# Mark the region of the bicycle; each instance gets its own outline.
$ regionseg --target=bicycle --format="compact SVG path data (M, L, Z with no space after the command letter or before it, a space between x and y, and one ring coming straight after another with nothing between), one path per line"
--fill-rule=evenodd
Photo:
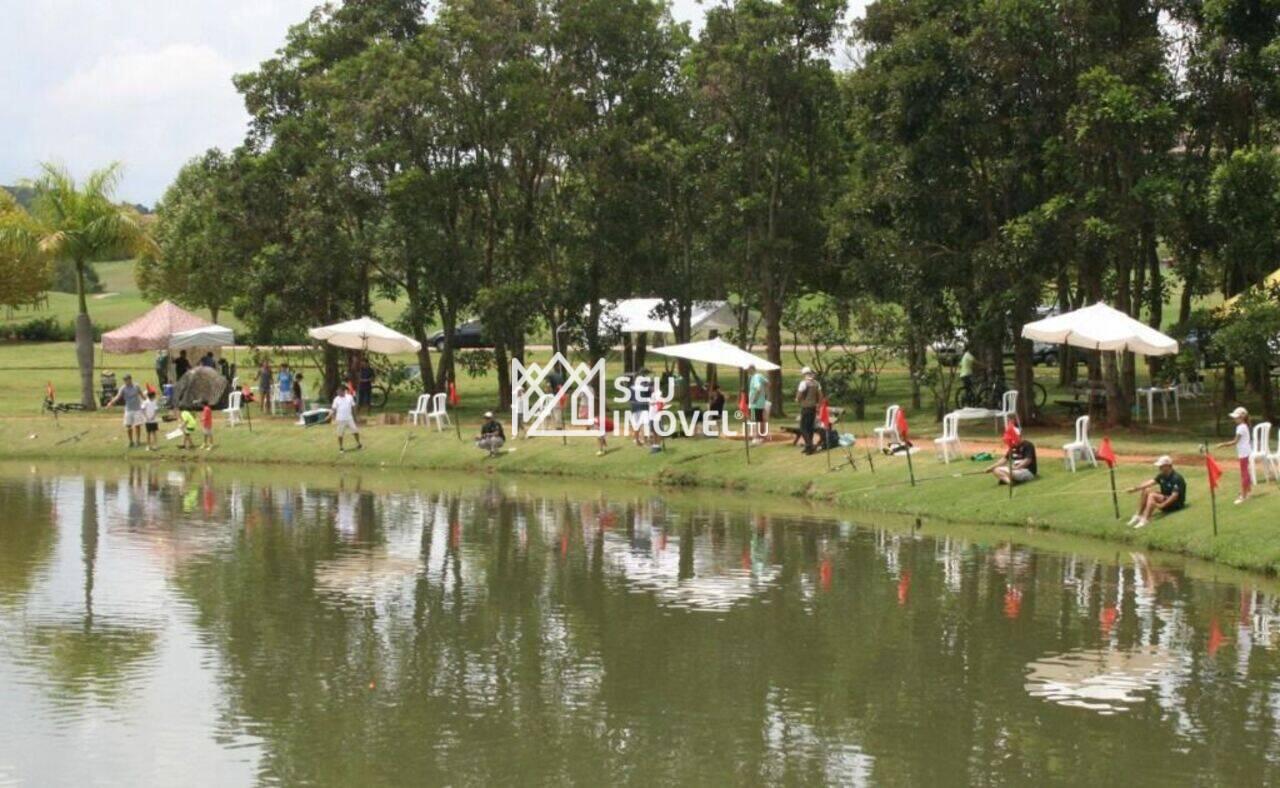
M954 404L957 409L970 408L999 408L1003 394L1008 388L1002 375L990 378L976 376L973 385L966 387L962 386L955 391ZM1046 388L1038 382L1032 382L1032 405L1038 412L1046 406L1048 394Z

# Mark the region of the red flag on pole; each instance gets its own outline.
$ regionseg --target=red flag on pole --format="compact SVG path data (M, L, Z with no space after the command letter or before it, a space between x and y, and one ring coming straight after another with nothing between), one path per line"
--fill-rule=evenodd
M824 398L821 402L819 407L818 416L819 421L825 430L830 430L832 425L828 399Z
M907 419L903 410L899 409L896 416L896 422L895 426L897 430L900 441L905 444L909 442L909 428Z
M1109 437L1104 437L1096 454L1097 458L1105 462L1109 467L1114 468L1116 464L1117 459L1110 441Z
M448 401L450 406L457 407L460 401L455 382L451 380L448 387Z
M1209 485L1211 490L1216 490L1220 483L1220 479L1223 474L1222 468L1218 464L1212 456L1206 453L1205 459Z
M1012 420L1008 420L1002 437L1003 444L1008 448L1012 448L1021 442L1021 436L1018 429Z
M738 402L738 409L744 419L748 417L749 411L747 395L745 391L740 391Z

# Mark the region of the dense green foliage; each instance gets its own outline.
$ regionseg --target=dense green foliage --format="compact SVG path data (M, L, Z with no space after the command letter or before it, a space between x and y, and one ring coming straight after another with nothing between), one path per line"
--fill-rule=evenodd
M666 0L441 0L375 0L323 6L290 31L277 55L236 80L253 120L244 146L229 154L211 152L185 169L159 209L163 262L145 268L148 290L211 309L227 305L262 338L367 311L377 296L404 301L402 328L423 340L428 327L479 317L494 341L500 397L507 398L506 366L535 326L598 357L609 341L599 299L659 295L680 339L696 300L729 298L741 312L739 342L762 341L769 358L781 363L784 317L817 328L796 306L818 304L855 341L854 306L867 297L900 305L906 324L897 340L920 390L948 377L927 349L960 333L984 366L1000 371L1012 350L1015 386L1031 385L1031 347L1017 332L1045 306L1067 309L1102 300L1156 326L1187 323L1199 295L1244 293L1280 263L1280 167L1273 151L1280 140L1280 2L1251 0L877 0L849 26L842 0L724 0L709 7L699 36L672 20ZM1090 377L1108 380L1112 420L1125 421L1137 382L1136 358L1089 357ZM427 389L438 389L454 371L452 348L437 359L425 348L419 359ZM1258 360L1233 358L1255 387L1271 385ZM1175 317L1163 314L1175 287L1182 293ZM775 408L787 401L773 377ZM1062 383L1078 374L1067 362Z

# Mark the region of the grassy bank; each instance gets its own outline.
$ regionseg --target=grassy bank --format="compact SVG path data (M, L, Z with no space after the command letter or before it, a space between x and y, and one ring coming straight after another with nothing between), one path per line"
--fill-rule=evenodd
M50 459L112 462L126 459L159 462L255 463L324 467L336 472L376 469L410 473L443 469L475 474L504 473L570 477L583 480L613 480L724 491L732 495L760 493L827 502L852 513L898 513L938 521L1008 525L1112 540L1137 547L1169 551L1274 574L1280 567L1280 499L1274 484L1265 485L1254 499L1241 507L1230 504L1238 479L1229 467L1219 506L1219 536L1213 537L1207 485L1189 436L1181 436L1183 471L1189 481L1189 509L1136 532L1114 519L1106 469L1086 469L1071 475L1056 458L1042 458L1042 480L1016 489L1012 499L987 476L969 475L983 465L965 459L946 466L924 451L915 456L916 487L910 486L905 459L873 456L874 473L861 445L855 454L857 467L828 472L826 456L803 457L786 442L753 449L749 466L740 442L704 439L671 440L665 453L653 455L621 439L611 439L611 452L597 458L593 441L580 439L513 440L510 453L488 460L468 442L475 424L465 424L461 442L454 433L386 424L368 424L364 431L366 450L339 455L329 427L299 428L282 419L255 419L253 428L217 429L218 448L212 452L181 452L172 441L155 454L127 450L117 413L62 417L57 424L49 417L0 418L0 459ZM1150 477L1149 457L1164 445L1138 430L1133 437L1116 436L1116 449L1130 459L1116 470L1120 490ZM1031 432L1044 449L1062 444L1062 434ZM968 441L967 451L994 446L989 435L975 429L987 442ZM1127 519L1134 501L1121 491L1122 515Z

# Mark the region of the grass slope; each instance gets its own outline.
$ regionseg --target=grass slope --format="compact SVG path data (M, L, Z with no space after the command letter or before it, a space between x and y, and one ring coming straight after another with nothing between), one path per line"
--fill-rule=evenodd
M474 474L502 472L594 480L612 480L731 491L733 496L749 492L823 501L853 512L906 514L934 520L1009 525L1113 540L1139 548L1151 548L1195 556L1246 569L1275 573L1280 567L1280 498L1273 483L1243 507L1229 504L1237 479L1232 473L1224 479L1218 538L1212 534L1209 497L1201 465L1183 465L1189 484L1190 508L1141 531L1130 530L1114 519L1106 469L1085 469L1072 475L1057 460L1043 459L1041 481L1016 489L1012 498L986 476L959 476L982 466L966 460L944 465L923 451L914 458L918 486L910 486L905 459L876 456L873 474L860 446L857 468L827 472L825 456L803 457L785 442L754 449L748 466L741 442L704 439L668 441L668 451L654 456L622 439L611 439L612 450L604 457L595 457L593 440L513 440L511 452L490 461L469 444L475 429L473 414L466 415L461 443L454 432L373 423L365 427L366 450L339 455L330 427L300 428L280 419L255 418L252 432L246 427L217 429L218 448L213 452L182 452L169 442L158 455L126 449L117 413L62 417L56 425L52 418L0 418L0 459L55 459L117 462L124 459L167 462L294 464L343 470L380 469L390 472L451 470ZM1150 477L1151 467L1134 462L1116 470L1121 489ZM1116 440L1120 453L1148 454L1139 443ZM1122 514L1127 519L1133 499L1121 494ZM1043 446L1052 446L1055 435L1038 435Z

